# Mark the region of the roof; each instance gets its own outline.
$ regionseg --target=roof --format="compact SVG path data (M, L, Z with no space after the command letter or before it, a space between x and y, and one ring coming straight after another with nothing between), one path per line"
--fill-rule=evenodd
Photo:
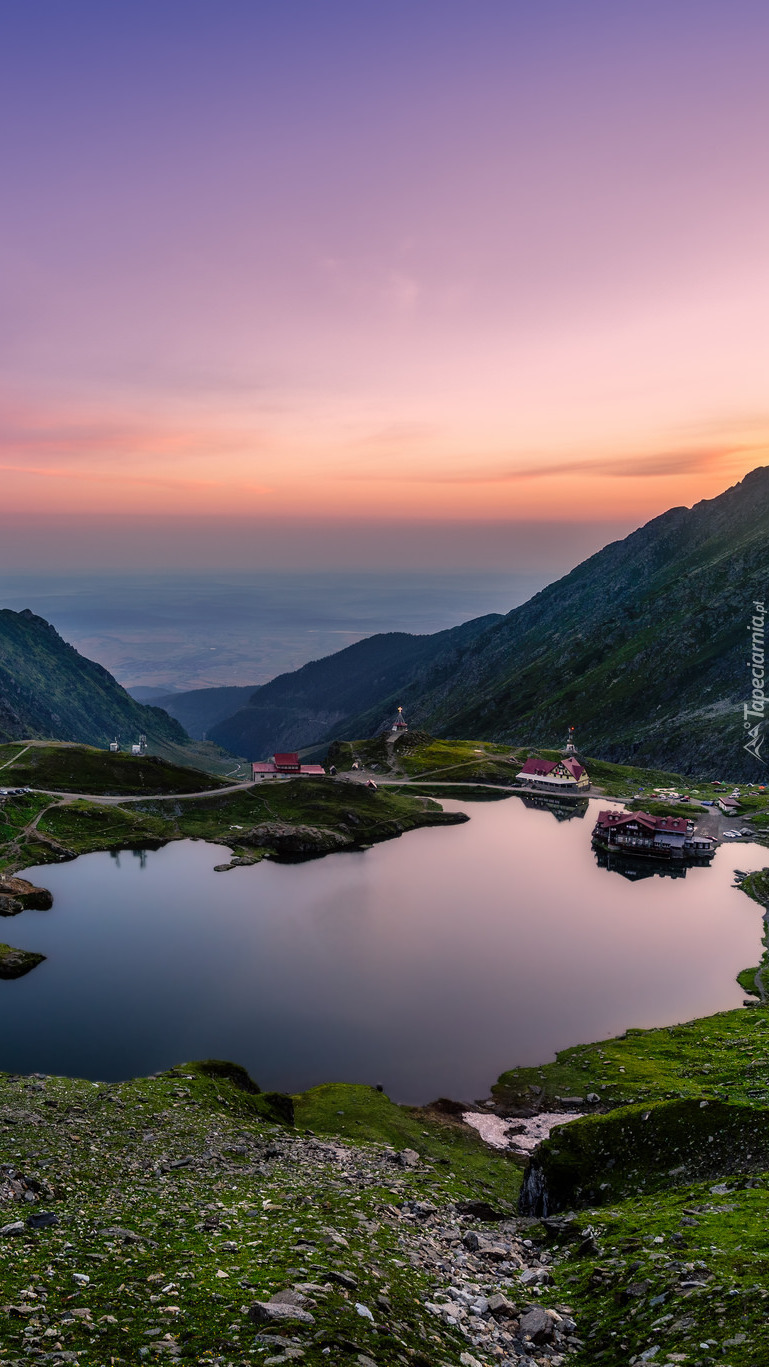
M586 771L584 767L572 756L567 756L562 761L563 765L571 772L576 779L580 778Z
M540 777L547 777L562 765L575 779L579 779L586 772L583 766L573 757L569 756L557 761L550 761L531 755L525 762L521 769L519 774Z
M299 756L297 752L284 752L274 754L274 762L278 767L285 766L299 767Z
M611 810L604 810L599 813L596 825L605 829L613 829L631 823L636 823L650 832L659 831L687 834L690 823L687 817L656 816L642 811L630 812L622 812Z
M525 762L520 771L523 774L545 776L551 773L557 766L557 762L545 760L531 755Z

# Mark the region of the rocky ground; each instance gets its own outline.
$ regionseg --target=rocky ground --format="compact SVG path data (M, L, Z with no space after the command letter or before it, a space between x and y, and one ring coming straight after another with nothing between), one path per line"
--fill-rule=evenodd
M513 1215L519 1169L443 1118L408 1119L414 1145L323 1136L301 1122L320 1114L314 1093L298 1099L295 1126L273 1120L287 1100L253 1095L226 1079L189 1065L161 1078L109 1085L41 1077L0 1079L0 1298L0 1363L73 1362L96 1367L163 1358L229 1364L323 1363L446 1365L564 1363L580 1344L572 1312L551 1287L550 1256L528 1222ZM401 1111L371 1088L326 1088L325 1109L341 1100L351 1118L369 1103L398 1127Z

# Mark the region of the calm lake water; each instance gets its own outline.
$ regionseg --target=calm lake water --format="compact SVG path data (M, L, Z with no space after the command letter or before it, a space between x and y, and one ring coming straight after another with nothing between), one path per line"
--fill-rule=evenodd
M743 995L733 976L760 958L760 908L732 885L735 867L750 871L767 863L766 851L755 844L720 848L711 867L690 869L684 878L648 877L636 882L597 866L589 841L598 802L584 815L565 822L514 797L497 803L444 803L472 815L466 826L418 831L363 853L335 855L301 865L264 864L215 874L223 848L200 842L177 843L151 853L91 854L69 864L26 871L55 894L51 912L25 912L3 928L3 939L50 957L24 979L0 983L0 1067L112 1079L151 1072L185 1060L212 1056L240 1061L265 1088L293 1091L329 1080L380 1082L397 1101L424 1102L443 1094L463 1100L483 1096L504 1067L551 1060L555 1050L641 1026L665 1024L740 1005Z

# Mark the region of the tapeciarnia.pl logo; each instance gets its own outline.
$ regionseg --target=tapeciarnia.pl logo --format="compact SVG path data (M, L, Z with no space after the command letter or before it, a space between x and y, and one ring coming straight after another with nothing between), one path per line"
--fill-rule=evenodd
M765 611L764 602L754 600L753 607L754 612L747 630L751 633L751 655L748 665L751 671L751 702L743 704L744 716L744 728L749 738L744 748L762 763L766 763L760 752L764 737L764 725L766 708L765 679ZM759 719L752 722L753 717Z

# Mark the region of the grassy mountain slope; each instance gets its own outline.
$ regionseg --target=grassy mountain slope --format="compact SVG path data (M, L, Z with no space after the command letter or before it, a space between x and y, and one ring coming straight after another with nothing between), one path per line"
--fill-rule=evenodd
M137 741L140 734L145 734L150 742L183 744L187 738L182 727L159 708L145 706L135 701L102 666L85 658L61 638L50 624L27 609L20 612L0 609L0 740L40 738L74 741L105 747L116 735L123 745Z
M0 786L27 787L44 791L87 793L93 795L126 795L151 796L160 794L202 792L216 789L219 781L207 773L178 765L153 755L132 756L69 743L0 746Z
M764 600L769 586L769 468L763 466L715 499L668 511L623 540L608 546L464 646L450 663L439 660L398 695L410 720L438 735L461 735L539 745L558 743L568 724L575 725L585 751L606 759L625 759L718 777L721 768L735 778L763 781L767 769L743 750L742 705L749 695L748 630L754 600ZM346 725L346 735L371 735L390 713L393 698L381 698Z
M254 692L248 706L208 730L209 739L237 754L259 760L277 750L299 748L324 738L331 729L346 731L346 718L370 705L371 700L391 695L439 659L447 668L458 652L501 618L494 613L445 631L423 636L400 633L379 634L293 672L278 676Z

